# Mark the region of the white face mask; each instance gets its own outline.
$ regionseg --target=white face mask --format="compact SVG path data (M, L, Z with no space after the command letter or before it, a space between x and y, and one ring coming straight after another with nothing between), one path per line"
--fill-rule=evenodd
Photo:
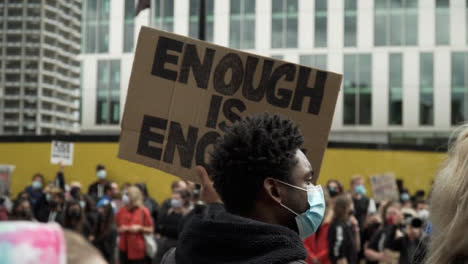
M101 169L102 170L97 171L97 178L101 180L104 179L106 179L107 174L105 170Z
M122 197L122 202L126 205L128 205L130 201L128 195L124 194Z

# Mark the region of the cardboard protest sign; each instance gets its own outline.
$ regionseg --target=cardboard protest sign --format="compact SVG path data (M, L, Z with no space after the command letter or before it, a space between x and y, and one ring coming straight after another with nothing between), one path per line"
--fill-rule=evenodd
M15 166L11 165L0 165L0 195L7 195L7 194L10 189L10 178L15 168Z
M375 175L370 177L371 185L376 202L379 202L383 200L394 201L399 201L399 193L394 174L387 173L389 174Z
M72 165L73 161L73 155L74 147L73 143L69 142L56 141L52 141L51 148L51 164L57 164L61 163L63 165Z
M256 55L153 29L143 26L139 35L122 122L118 157L148 166L153 167L188 180L196 180L191 169L196 165L207 165L209 152L215 142L232 123L247 115L266 112L280 114L298 123L305 138L304 150L315 171L315 181L318 176L330 129L341 81L342 75Z

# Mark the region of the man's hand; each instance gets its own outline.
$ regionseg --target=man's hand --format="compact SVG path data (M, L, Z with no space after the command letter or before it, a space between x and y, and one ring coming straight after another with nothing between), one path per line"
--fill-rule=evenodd
M213 186L213 182L211 181L205 168L201 166L196 166L196 168L195 169L200 180L200 183L202 187L201 190L200 198L203 202L208 203L222 203L222 202L219 196Z

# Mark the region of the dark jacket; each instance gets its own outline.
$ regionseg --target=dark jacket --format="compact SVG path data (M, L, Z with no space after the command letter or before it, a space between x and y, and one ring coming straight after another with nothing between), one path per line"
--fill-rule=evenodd
M105 183L103 184L98 183L100 182L98 181L95 182L89 186L88 191L88 195L92 197L96 202L96 203L101 199L104 194L104 189ZM99 196L99 184L102 188L102 192Z
M31 186L29 186L25 188L26 189L23 191L27 193L32 207L35 207L37 203L44 195L43 190L41 189L35 189Z
M33 210L35 218L37 221L45 223L49 222L49 217L51 212L51 208L48 201L46 199L44 194L37 202ZM56 214L54 221L60 224L62 223L62 211L59 209Z
M397 227L393 226L389 231L387 240L385 244L385 248L390 250L395 251L400 253L399 264L420 264L424 263L425 255L426 255L427 239L421 237L420 239L415 240L411 241L406 233L404 236L399 238L395 238Z
M158 221L159 213L159 206L156 200L148 196L143 201L145 207L147 208L153 220L153 224L156 231Z
M354 236L352 231L352 227L348 223L344 221L340 221L334 220L331 224L329 228L328 238L329 244L329 258L332 263L336 263L340 259L345 258L349 264L358 264L357 248L355 244Z
M113 264L115 262L114 255L116 247L117 237L117 228L114 226L107 234L102 237L96 237L94 241L93 240L93 245L99 250L105 259L109 264Z
M55 185L62 190L65 191L65 182L66 184L64 174L63 172L57 172L55 180Z
M175 253L170 251L168 253L176 256L175 257L167 256L162 263L191 263L195 264L214 263L220 264L229 263L243 264L252 263L260 264L265 263L274 264L303 263L307 256L307 254L297 233L285 227L270 224L231 214L227 212L222 204L210 204L206 212L194 215L191 220L187 223L179 239Z

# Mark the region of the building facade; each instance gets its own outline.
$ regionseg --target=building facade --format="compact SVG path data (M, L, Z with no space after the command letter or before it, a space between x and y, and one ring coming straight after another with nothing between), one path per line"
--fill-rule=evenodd
M78 58L80 51L81 27L81 0L0 0L0 134L26 135L67 134L79 132L79 114L80 66Z
M371 1L339 0L207 0L206 39L217 44L344 74L343 84L337 103L330 139L334 141L356 142L424 144L438 138L446 138L455 126L468 119L468 0L377 0ZM138 29L142 25L148 25L178 34L197 37L198 10L199 0L151 0L151 10L145 10L134 19L134 1L97 1L108 9L96 7L96 0L85 0L83 10L83 37L92 39L89 47L86 39L81 57L83 73L82 93L83 105L82 133L120 133L119 121L123 111Z

